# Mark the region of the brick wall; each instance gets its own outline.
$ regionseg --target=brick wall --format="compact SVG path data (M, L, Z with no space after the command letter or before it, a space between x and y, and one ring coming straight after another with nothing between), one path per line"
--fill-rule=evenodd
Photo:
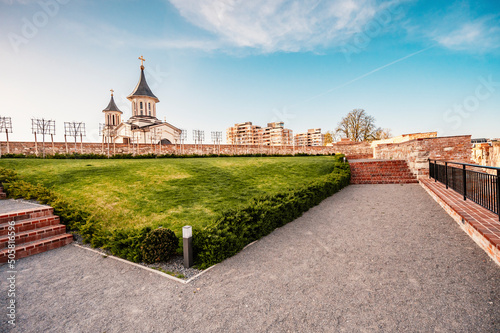
M115 154L147 154L151 153L162 154L225 154L230 155L253 154L296 154L300 153L311 154L322 154L341 153L345 154L350 158L373 158L372 149L368 143L357 143L329 146L304 147L282 146L235 145L225 145L215 146L212 144L196 145L192 144L176 145L164 145L164 146L145 144L134 145L122 144L115 144L87 143L79 144L70 143L66 146L65 142L45 142L45 152L47 155L71 153ZM43 150L41 142L35 146L35 142L9 142L9 152L14 154L35 155L41 155ZM7 142L0 142L1 153L7 153Z
M428 175L428 158L432 159L453 160L471 163L471 135L442 137L418 139L396 144L382 144L377 146L374 150L374 158L379 159L385 159L406 160L412 172L418 178L422 178Z
M374 151L369 142L362 142L340 141L340 142L333 144L332 148L334 152L338 152L344 154L351 159L360 159L373 158L373 151Z
M500 167L500 141L492 141L490 147L490 143L486 143L476 144L472 151L471 155L474 162L478 164L487 166Z
M490 149L489 160L489 166L500 167L500 141L498 141L492 143L492 148Z

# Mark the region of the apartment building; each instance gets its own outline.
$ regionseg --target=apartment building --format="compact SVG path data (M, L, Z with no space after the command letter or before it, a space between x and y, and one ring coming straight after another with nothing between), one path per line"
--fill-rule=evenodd
M266 127L262 129L262 145L272 146L293 145L293 130L284 128L284 122L274 122L272 123L268 123Z
M300 133L295 135L294 140L295 138L295 145L298 146L323 146L324 144L324 134L321 133L321 128L317 128L315 129L308 129L308 131L304 133Z
M238 123L231 127L226 130L226 139L228 144L239 145L255 145L259 144L259 135L261 128L260 126L254 125L250 122L246 122L242 123Z
M284 122L278 122L268 123L267 126L263 128L252 124L252 122L237 123L232 127L228 128L226 132L227 144L244 145L263 145L272 146L293 145L293 131L289 129L284 128Z

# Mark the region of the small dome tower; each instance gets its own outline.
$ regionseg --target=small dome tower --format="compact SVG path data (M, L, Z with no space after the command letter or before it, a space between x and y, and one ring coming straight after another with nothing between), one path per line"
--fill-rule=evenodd
M108 105L102 112L106 113L105 114L105 125L108 127L114 127L120 125L121 121L121 116L123 113L117 106L114 100L113 95L114 92L112 88L111 91L111 97L110 101Z

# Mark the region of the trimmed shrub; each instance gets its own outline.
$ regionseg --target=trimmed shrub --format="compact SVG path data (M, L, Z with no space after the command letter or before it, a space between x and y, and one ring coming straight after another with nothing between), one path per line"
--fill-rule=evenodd
M9 183L17 180L18 178L17 173L13 170L2 168L0 168L0 184L5 183Z
M145 238L141 246L142 256L144 262L150 264L162 261L166 261L175 254L177 249L179 245L179 240L173 231L167 228L159 228L149 232Z
M99 222L89 213L78 208L53 191L39 184L35 185L18 179L17 174L11 170L0 168L0 181L9 197L14 198L34 199L43 204L47 204L54 208L54 213L60 217L62 223L66 225L69 231L76 231L82 236L84 243L89 243L94 247L98 247L109 250L112 254L131 261L136 262L142 261L142 254L141 247L151 228L147 227L140 229L115 230L112 232L104 230Z
M299 189L289 190L273 195L266 195L255 198L246 205L238 209L231 209L220 213L213 223L203 229L194 229L193 242L195 254L195 261L200 268L207 268L239 252L248 244L270 233L277 228L296 219L309 209L349 184L350 178L350 169L348 164L341 162L342 155L336 157L335 166L332 172L318 180Z
M240 208L223 211L207 227L194 229L193 242L195 261L200 268L207 268L239 252L248 244L270 233L275 229L299 217L306 211L349 184L350 170L348 163L341 163L342 155L336 155L333 171L314 182L297 189L287 190L277 194L258 196ZM41 185L34 185L18 179L17 174L11 170L0 168L0 181L9 197L16 198L35 199L54 208L54 212L69 229L78 231L86 243L109 250L114 255L135 262L154 262L158 260L167 260L178 248L179 240L171 230L161 228L152 231L150 227L139 229L127 229L108 231L103 229L101 224L89 213L78 208L53 191Z
M329 154L308 154L304 153L288 154L241 154L237 155L223 154L181 154L157 154L151 153L136 155L126 153L122 153L113 155L88 153L77 153L63 154L57 153L53 155L46 155L45 159L143 159L166 158L199 158L222 157L278 157L309 156L335 156L335 153ZM24 158L43 159L42 156L18 154L3 154L0 158Z

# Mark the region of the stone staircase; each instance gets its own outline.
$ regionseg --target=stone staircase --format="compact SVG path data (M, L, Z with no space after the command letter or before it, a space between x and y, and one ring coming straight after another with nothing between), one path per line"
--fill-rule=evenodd
M351 170L351 184L403 184L418 183L417 179L411 172L405 160L350 160L349 162Z
M60 217L53 215L53 207L43 206L8 213L0 214L0 263L4 263L8 261L9 232L13 232L9 228L9 222L14 221L14 226L15 236L14 240L15 248L15 259L23 258L32 255L40 253L69 244L73 241L73 235L66 233L66 227L60 223Z

